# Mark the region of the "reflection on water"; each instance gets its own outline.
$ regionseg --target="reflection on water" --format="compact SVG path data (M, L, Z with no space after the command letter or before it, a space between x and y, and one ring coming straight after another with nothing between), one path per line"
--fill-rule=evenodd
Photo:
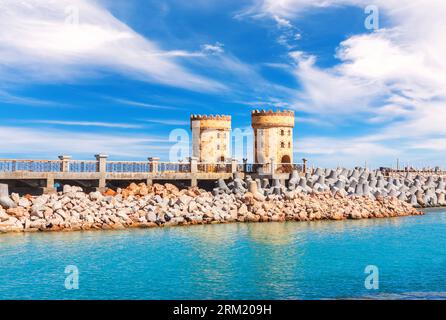
M124 299L259 299L374 298L423 299L427 297L443 297L446 287L444 272L446 268L446 212L430 211L426 216L371 220L229 224L134 230L89 232L16 234L0 235L0 298L41 299ZM380 268L380 290L372 293L364 288L364 267L371 263ZM81 275L80 290L68 291L63 288L65 266L71 264L78 265Z

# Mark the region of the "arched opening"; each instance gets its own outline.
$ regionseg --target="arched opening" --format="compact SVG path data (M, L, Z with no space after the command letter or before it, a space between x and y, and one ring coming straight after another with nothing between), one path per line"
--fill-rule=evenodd
M292 172L292 168L290 156L288 155L283 155L281 159L281 163L278 169L278 172L283 173L290 173Z
M225 161L225 157L223 156L221 156L220 159L221 162L224 162Z
M281 162L282 164L285 163L291 163L291 160L289 155L286 155L282 156Z

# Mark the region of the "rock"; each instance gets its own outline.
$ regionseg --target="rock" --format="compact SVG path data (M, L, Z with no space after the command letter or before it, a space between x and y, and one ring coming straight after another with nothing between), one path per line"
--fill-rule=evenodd
M64 194L69 193L73 192L72 191L72 187L69 185L64 185L63 188L63 192Z
M13 208L15 208L17 206L16 203L7 196L4 196L0 197L0 206L1 206L6 209Z
M113 190L108 188L103 194L105 196L112 196L112 197L117 195L118 194L117 192Z
M25 208L27 208L31 206L31 202L28 199L24 197L20 198L17 202L18 206Z
M146 219L147 221L152 222L156 222L157 220L157 215L153 212L149 212L148 214L147 212Z
M18 203L20 199L20 198L19 194L15 193L11 193L11 197L10 195L11 200L12 200L16 203Z
M25 216L27 212L25 208L21 207L16 207L18 208L11 208L7 209L6 213L9 215L13 216L18 218L21 217Z
M62 209L63 206L61 201L55 201L52 205L53 212L54 211L56 211Z
M0 209L0 222L6 221L9 220L10 216L2 209Z
M94 191L96 192L91 192L89 195L90 200L95 201L101 201L103 197L103 195L98 191ZM110 188L109 190L111 190Z
M31 216L34 216L40 218L44 218L44 214L43 214L45 210L45 206L38 204L37 205L33 205L31 208L31 213L30 211Z
M178 198L177 203L179 205L188 205L189 203L192 199L192 198L186 195L183 195Z

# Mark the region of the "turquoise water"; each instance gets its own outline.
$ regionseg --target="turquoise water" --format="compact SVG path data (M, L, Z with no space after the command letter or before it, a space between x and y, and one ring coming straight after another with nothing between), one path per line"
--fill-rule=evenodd
M430 211L426 216L388 219L332 222L241 224L213 225L156 229L70 233L45 233L0 235L0 299L309 299L332 298L446 298L446 211ZM365 276L364 270L367 265L376 265L379 270L379 290L367 290L364 285ZM79 290L67 290L64 285L66 276L64 270L67 265L75 265L79 271Z

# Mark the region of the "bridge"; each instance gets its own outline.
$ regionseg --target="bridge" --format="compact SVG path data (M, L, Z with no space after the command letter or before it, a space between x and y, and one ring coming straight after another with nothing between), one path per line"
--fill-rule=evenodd
M187 161L171 162L163 162L158 158L152 157L145 161L109 161L107 155L97 154L94 160L75 160L70 156L63 155L54 160L0 159L0 183L8 184L10 191L21 193L34 193L39 192L48 193L55 192L58 185L69 184L81 186L86 189L92 189L103 191L108 187L117 187L124 186L132 182L144 182L150 185L156 182L162 183L169 182L184 185L196 186L200 184L212 182L221 178L226 180L231 178L236 172L242 177L248 174L255 178L262 178L287 180L294 169L300 172L305 172L305 164L284 164L271 162L265 164L247 163L246 159L241 163L234 159L227 162L217 163L200 163L197 158L191 157Z

